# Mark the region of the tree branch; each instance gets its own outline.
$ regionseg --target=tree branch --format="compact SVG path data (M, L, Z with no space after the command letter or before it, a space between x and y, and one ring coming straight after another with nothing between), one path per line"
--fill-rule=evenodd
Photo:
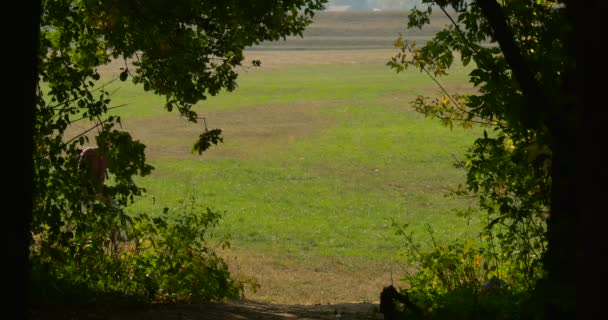
M419 67L436 83L443 92L450 100L455 107L463 113L470 114L470 112L461 107L442 85L424 66ZM475 123L486 125L496 125L498 126L502 124L498 121L491 120L487 122L473 120L469 120L453 119L459 121L469 121ZM405 45L409 52L413 54L413 51L406 41ZM433 113L433 115L440 119L445 119L440 116Z
M423 66L420 66L421 69L435 82L444 93L459 110L466 113L468 111L466 111L462 108L460 106L455 100L447 91L436 78L432 76L430 72ZM413 55L413 51L409 45L406 40L405 45L409 52Z
M440 8L449 20L450 20L458 34L459 34L468 47L475 53L477 53L477 50L473 45L468 39L458 25L453 19L447 12L444 7L444 6L439 5Z
M506 19L499 4L494 0L477 0L478 4L489 23L494 33L494 37L499 44L502 51L516 79L519 84L523 94L528 100L528 104L520 110L521 119L524 125L528 127L535 127L540 119L540 114L545 108L546 101L540 89L540 84L536 81L532 72L525 62L522 53L515 42L513 33L506 23Z

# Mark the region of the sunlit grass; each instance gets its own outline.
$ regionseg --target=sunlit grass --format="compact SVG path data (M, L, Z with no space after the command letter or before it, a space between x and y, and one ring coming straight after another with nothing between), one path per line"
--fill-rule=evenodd
M176 116L155 110L137 114L124 111L125 124L138 123L133 132L156 152L149 159L156 169L151 176L137 181L148 189L147 199L135 204L130 212L157 210L163 206L171 206L188 196L194 196L207 205L225 213L220 232L231 234L235 245L261 250L271 247L291 251L311 252L319 255L364 257L372 259L390 258L401 248L401 240L396 237L390 222L411 223L414 230L422 234L427 224L432 225L440 238L458 237L467 230L466 221L454 214L452 208L465 208L468 202L446 198L447 188L464 182L464 172L452 166L454 158L461 158L477 132L458 129L451 131L409 109L407 99L389 103L386 96L400 89L411 98L432 88L430 80L420 73L397 75L381 65L353 65L290 67L269 72L243 73L239 89L232 93L216 97L196 107L201 114L211 115L207 121L215 124L242 116L239 125L226 124L232 129L226 133L226 143L234 152L222 153L223 143L199 157L187 152L203 125L173 124L168 119ZM310 101L314 108L292 107Z

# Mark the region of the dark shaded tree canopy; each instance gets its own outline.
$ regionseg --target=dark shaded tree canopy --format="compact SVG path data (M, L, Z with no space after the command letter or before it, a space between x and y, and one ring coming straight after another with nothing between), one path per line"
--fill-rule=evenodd
M598 163L597 143L603 143L598 106L606 104L593 99L601 89L600 81L593 80L593 74L601 75L597 40L584 37L596 33L606 5L598 1L581 2L561 1L430 0L422 2L436 5L435 9L445 10L449 6L457 12L453 24L436 36L434 40L421 48L412 50L413 62L405 59L408 46L403 43L403 53L388 63L399 71L410 66L441 76L453 62L452 51L460 52L463 64L473 60L477 66L470 76L471 81L478 89L480 94L448 99L432 103L419 99L414 106L421 112L441 118L445 123L460 122L466 126L473 122L481 122L499 129L499 139L485 137L477 141L467 182L473 191L485 190L486 209L496 212L498 222L509 220L521 223L541 209L524 210L518 202L531 200L549 206L546 235L548 246L541 260L545 274L536 285L532 303L541 306L536 313L527 316L549 319L574 318L576 312L587 313L590 305L584 283L594 276L593 247L600 245L597 228L599 204L592 195L601 184L599 174L604 171ZM429 21L428 11L410 15L409 27L420 26ZM503 152L505 138L511 139L513 151ZM522 169L530 165L526 171L512 171L514 165ZM497 45L488 47L479 45L488 41ZM503 166L505 158L511 168Z

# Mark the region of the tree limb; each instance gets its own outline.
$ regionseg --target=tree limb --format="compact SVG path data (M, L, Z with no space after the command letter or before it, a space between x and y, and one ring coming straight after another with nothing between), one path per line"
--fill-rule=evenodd
M506 19L499 4L494 0L478 0L476 1L493 30L495 39L499 44L502 51L516 79L519 84L523 94L528 100L527 106L523 106L521 113L521 119L524 125L528 127L535 127L540 119L540 114L545 108L546 101L540 89L540 85L535 79L533 74L527 64L525 63L523 55L515 42L513 33L506 23Z

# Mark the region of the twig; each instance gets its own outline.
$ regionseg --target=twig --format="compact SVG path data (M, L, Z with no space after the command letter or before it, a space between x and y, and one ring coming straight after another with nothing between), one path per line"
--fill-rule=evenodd
M466 37L463 32L459 27L459 26L447 12L445 9L445 7L440 5L440 8L453 25L455 29L465 42L468 47L475 53L479 52L476 49L473 45Z
M431 74L424 66L420 66L421 70L423 70L440 88L444 93L452 102L457 108L463 112L468 113L468 112L461 107L436 78L433 76ZM409 45L407 41L406 40L405 45L409 52L413 55L413 51Z
M81 95L80 97L69 100L62 102L56 104L56 105L50 106L48 107L54 109L59 107L59 106L71 103L79 100L83 98ZM100 90L106 86L112 83L118 79L118 77L115 77L99 87L93 89L88 92L94 92ZM114 91L115 92L117 89Z

